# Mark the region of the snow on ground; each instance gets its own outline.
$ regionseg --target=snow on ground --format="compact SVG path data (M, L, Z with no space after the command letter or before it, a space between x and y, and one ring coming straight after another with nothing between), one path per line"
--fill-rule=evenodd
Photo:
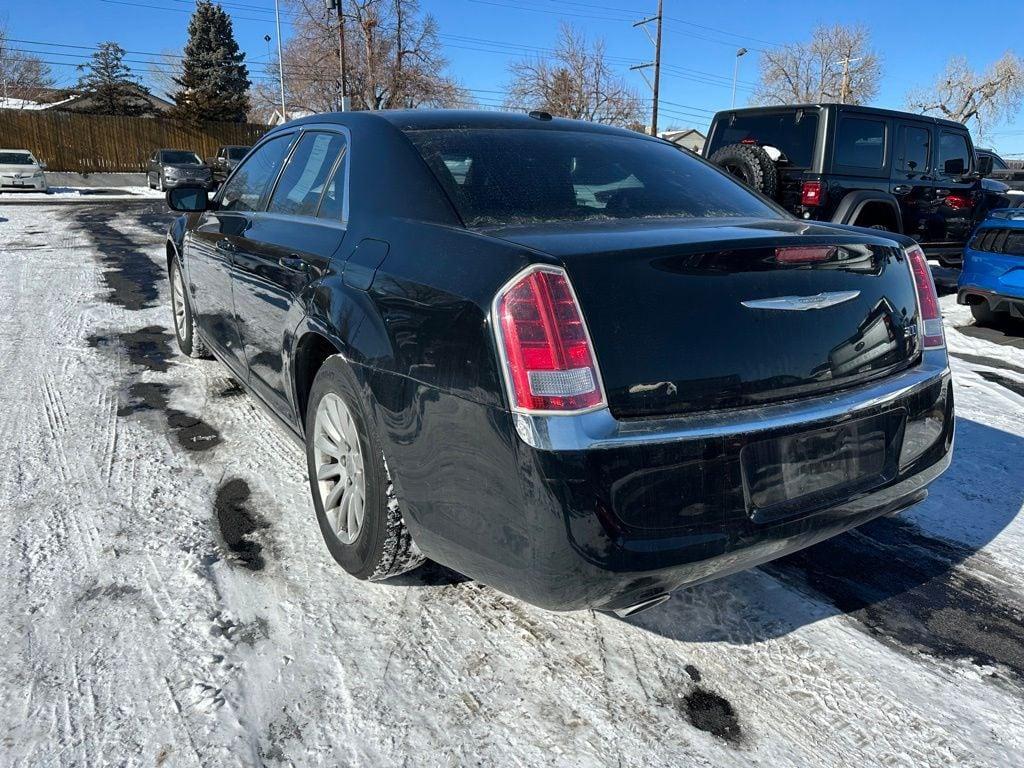
M553 615L431 565L387 585L357 582L334 565L321 541L307 493L302 455L214 362L185 358L174 348L163 263L164 210L112 206L0 207L0 450L0 764L7 766L156 765L180 766L327 765L959 766L1024 764L1024 472L1024 339L973 326L968 312L943 296L959 412L955 460L926 502L902 516L881 520L774 564L679 593L669 603L626 621L588 611Z
M163 199L165 193L143 186L80 187L66 186L50 186L48 192L0 191L0 205L6 202L62 200L67 199L80 199L84 202L94 202L99 196L105 201L142 198Z

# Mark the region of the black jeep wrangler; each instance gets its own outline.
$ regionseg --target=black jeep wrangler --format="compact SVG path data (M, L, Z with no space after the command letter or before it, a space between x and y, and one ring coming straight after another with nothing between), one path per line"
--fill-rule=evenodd
M759 107L724 111L715 114L703 155L799 217L901 232L919 241L928 256L948 266L960 264L965 243L988 210L1009 205L1005 184L982 183L991 170L991 158L976 158L970 135L965 125L933 117L853 105L821 104Z

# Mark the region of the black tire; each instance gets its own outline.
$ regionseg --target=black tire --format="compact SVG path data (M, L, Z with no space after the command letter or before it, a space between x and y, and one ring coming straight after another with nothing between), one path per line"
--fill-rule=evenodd
M180 299L180 306L176 296L175 281L181 277L180 265L175 257L171 262L169 273L169 280L171 287L171 299L172 321L178 345L182 353L192 358L201 359L212 357L205 343L195 332L194 317L188 299L187 292L182 288ZM183 315L179 323L179 305L183 311ZM180 285L184 285L183 278Z
M148 172L147 175L147 185L150 190L154 189L154 184L151 176Z
M721 148L711 155L710 161L721 167L750 187L769 197L774 197L778 191L778 169L764 149L755 145L733 144Z
M987 301L983 300L970 306L971 312L977 325L985 325L996 324L999 319L999 314L993 311Z
M315 377L309 398L305 420L306 450L309 485L318 523L325 542L332 556L349 574L364 580L379 581L404 573L419 566L425 559L416 546L404 522L388 469L380 445L367 420L360 395L360 387L350 368L339 354L327 359ZM325 513L318 482L314 443L316 414L322 398L331 393L341 398L351 413L358 432L363 461L365 506L363 522L355 539L350 543L344 543L333 531Z

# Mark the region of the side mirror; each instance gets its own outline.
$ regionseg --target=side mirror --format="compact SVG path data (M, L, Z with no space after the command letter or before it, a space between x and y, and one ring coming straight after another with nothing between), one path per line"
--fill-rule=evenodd
M188 213L202 212L210 209L210 202L206 188L198 186L181 186L170 189L166 194L166 203L173 210Z
M990 155L982 155L977 158L977 172L980 177L986 177L990 176L993 170L993 157Z
M963 158L954 158L944 162L943 171L946 176L963 176L966 172L965 162Z
M38 165L41 170L46 170L48 167L47 163L43 162L39 162Z

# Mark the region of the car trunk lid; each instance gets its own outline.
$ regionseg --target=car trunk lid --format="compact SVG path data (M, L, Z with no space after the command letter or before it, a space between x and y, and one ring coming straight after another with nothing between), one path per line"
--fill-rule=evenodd
M618 417L656 416L762 404L821 393L851 385L906 366L919 354L916 295L903 251L891 241L824 226L788 220L676 221L630 221L579 225L512 227L488 233L547 253L562 261L576 290L592 338L611 410Z

